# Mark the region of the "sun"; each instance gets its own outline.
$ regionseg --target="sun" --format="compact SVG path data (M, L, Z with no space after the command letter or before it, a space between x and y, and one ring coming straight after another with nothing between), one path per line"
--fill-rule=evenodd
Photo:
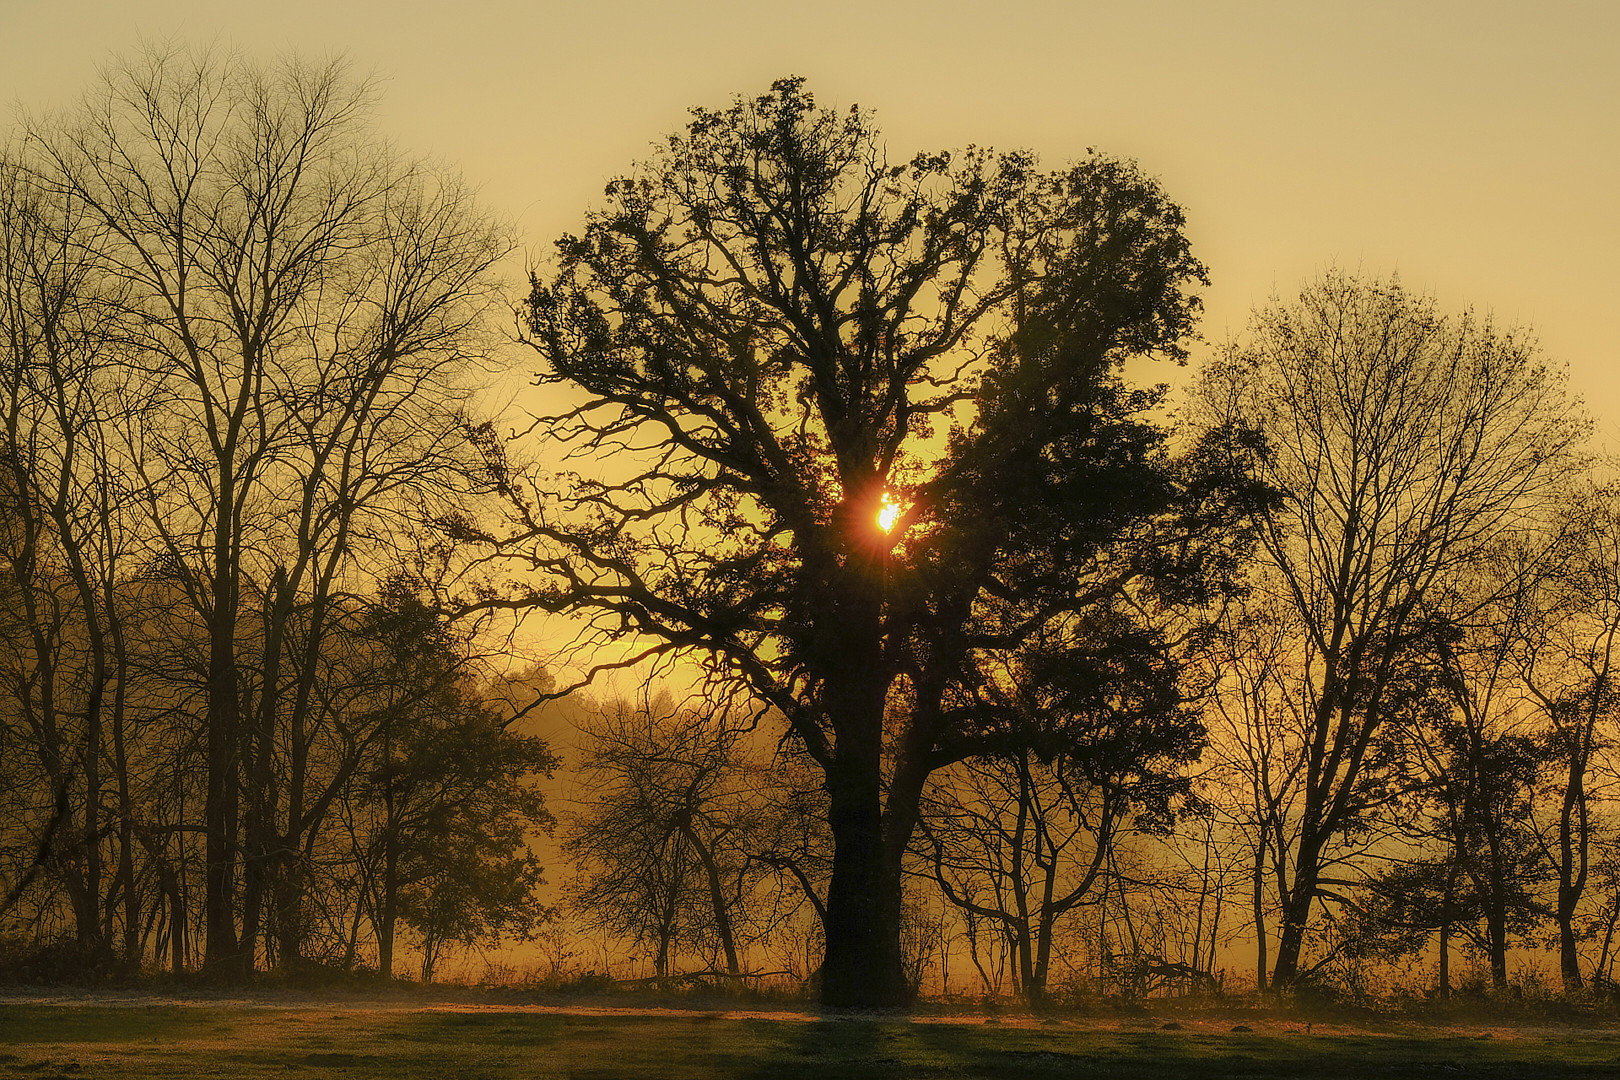
M882 502L876 516L876 521L880 529L886 533L891 531L901 516L902 508L894 499L892 493L885 491L882 498Z

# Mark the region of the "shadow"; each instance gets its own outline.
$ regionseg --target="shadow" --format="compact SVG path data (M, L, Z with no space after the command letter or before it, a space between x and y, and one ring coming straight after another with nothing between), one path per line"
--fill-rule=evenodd
M788 1039L779 1055L768 1061L758 1061L752 1071L739 1071L734 1075L767 1080L824 1080L831 1077L852 1080L894 1080L909 1074L908 1062L901 1055L902 1033L911 1026L906 1019L887 1020L829 1015L797 1026L801 1029Z

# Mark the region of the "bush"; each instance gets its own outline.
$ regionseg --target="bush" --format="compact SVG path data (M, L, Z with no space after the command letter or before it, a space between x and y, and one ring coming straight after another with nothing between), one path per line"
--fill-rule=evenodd
M41 943L17 936L0 937L0 982L39 984L86 985L104 982L118 973L121 965L117 956L107 942L83 942L68 936Z

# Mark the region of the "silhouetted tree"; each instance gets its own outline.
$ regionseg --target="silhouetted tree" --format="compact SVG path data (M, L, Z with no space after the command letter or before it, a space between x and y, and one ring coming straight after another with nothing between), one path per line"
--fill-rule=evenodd
M1126 387L1119 374L1129 358L1184 358L1205 270L1189 253L1180 210L1135 166L1095 155L1070 168L1043 173L1029 154L941 153L890 163L868 113L819 111L798 79L720 111L701 110L636 173L613 182L581 235L561 239L555 271L535 280L527 311L533 344L546 363L538 381L574 402L537 423L540 431L578 456L627 450L546 500L513 491L522 522L496 540L541 574L531 594L496 601L582 614L598 642L638 643L611 663L695 654L718 681L739 681L779 712L825 779L835 854L827 898L823 1000L834 1005L892 1005L907 999L900 947L901 868L930 772L1000 742L1008 717L976 691L996 678L987 665L1043 628L1161 590L1154 603L1196 592L1206 528L1167 528L1178 502L1216 521L1223 491L1210 457L1178 469L1151 418L1162 394ZM876 522L887 493L899 507L887 532Z
M1 666L9 705L0 715L17 740L7 756L37 764L34 806L20 812L18 824L42 813L54 821L46 868L68 895L80 948L111 949L115 905L104 902L109 886L124 896L122 953L133 964L138 913L132 858L131 811L123 748L127 659L115 587L120 559L132 542L125 517L127 484L109 450L109 432L124 420L114 359L116 336L111 316L119 286L96 278L93 257L99 231L72 202L49 190L21 159L0 156L0 504L0 555L5 558L14 644ZM106 855L117 852L111 877ZM70 820L55 820L64 805Z
M1175 664L1155 636L1112 625L1104 634L1065 634L1056 643L1038 639L1024 649L1024 662L1005 679L1006 687L979 686L980 699L995 702L1011 751L970 759L949 772L938 772L923 801L921 854L947 898L958 907L1003 929L1015 952L1015 987L1036 1007L1044 1004L1057 922L1081 902L1097 902L1093 890L1108 865L1116 835L1133 820L1138 827L1165 829L1170 824L1174 800L1188 792L1184 768L1201 750L1203 732L1194 711L1183 707Z
M1373 768L1389 773L1394 795L1389 811L1400 834L1418 847L1418 857L1394 862L1389 870L1372 876L1369 887L1380 899L1362 925L1375 934L1382 923L1419 942L1423 931L1439 931L1439 995L1450 996L1450 939L1463 934L1488 958L1494 988L1506 990L1508 936L1529 930L1541 913L1538 837L1530 807L1542 754L1520 721L1509 658L1520 629L1516 622L1525 588L1534 588L1535 565L1510 566L1518 580L1504 584L1491 560L1481 559L1475 581L1500 596L1500 602L1476 609L1475 624L1443 626L1430 635L1431 650L1410 660L1391 686L1391 698L1405 698L1396 724L1386 723L1371 754Z
M81 248L95 278L108 284L131 415L118 427L143 508L147 541L207 634L205 968L238 976L252 970L271 904L296 905L299 891L278 854L298 850L321 798L304 790L313 676L334 597L372 585L361 559L389 565L402 527L443 514L488 481L465 430L465 375L481 348L480 323L494 298L488 272L509 246L502 229L479 211L457 177L382 146L365 128L370 89L345 77L341 63L262 66L219 52L153 48L132 60L115 60L76 111L31 128L29 146L41 185L97 228L97 243ZM281 950L296 959L298 941L287 939Z
M1593 785L1606 750L1615 744L1614 724L1618 705L1615 669L1620 662L1620 503L1612 486L1585 489L1561 508L1562 536L1549 570L1524 597L1514 660L1521 681L1545 723L1540 738L1544 763L1541 775L1554 805L1554 834L1543 855L1557 882L1553 913L1558 930L1561 977L1571 993L1584 985L1579 956L1578 914L1592 866L1592 849L1597 830Z
M423 980L429 982L445 945L493 944L503 936L526 940L546 913L536 895L544 871L530 845L532 833L549 832L555 822L536 783L550 777L560 762L543 739L509 730L500 717L470 691L461 652L436 612L395 589L367 616L367 632L382 647L375 655L383 671L376 708L364 767L347 793L376 942L380 975L391 976L398 923L408 924L421 939Z
M1295 838L1307 724L1293 663L1300 658L1295 648L1299 628L1291 606L1262 590L1229 606L1218 620L1218 632L1204 656L1215 672L1203 712L1210 749L1204 756L1207 781L1199 786L1206 805L1233 829L1247 853L1250 919L1256 958L1256 987L1266 989L1269 975L1270 920L1276 916L1275 896L1281 892Z
M1587 427L1565 396L1563 374L1543 362L1526 334L1503 331L1471 315L1442 317L1431 300L1407 293L1398 283L1369 281L1334 271L1304 287L1296 301L1277 301L1255 314L1248 335L1205 373L1201 394L1216 429L1257 432L1262 440L1248 456L1253 476L1285 494L1258 517L1262 545L1280 596L1299 616L1304 736L1298 743L1301 804L1291 870L1276 880L1283 923L1272 981L1287 986L1298 974L1314 904L1324 893L1323 867L1335 845L1384 794L1366 773L1367 752L1392 705L1389 691L1405 657L1433 647L1434 621L1424 618L1424 602L1469 574L1483 547L1548 503Z
M759 873L746 850L764 801L753 774L756 768L743 744L753 726L724 711L679 707L667 696L638 709L619 701L600 710L583 725L580 809L567 819L564 850L575 863L574 902L585 925L594 925L652 947L656 975L671 976L676 951L683 945L717 956L727 975L740 975L740 929L751 878Z

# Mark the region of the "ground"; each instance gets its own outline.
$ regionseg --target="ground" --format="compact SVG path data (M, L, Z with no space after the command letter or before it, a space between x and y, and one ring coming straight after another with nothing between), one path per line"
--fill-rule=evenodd
M360 1080L403 1077L646 1078L870 1078L976 1077L1039 1080L1046 1077L1311 1077L1612 1077L1620 1075L1620 1026L1436 1025L1372 1018L1355 1024L1221 1010L1055 1018L964 1013L913 1016L827 1015L791 1010L708 1010L568 1004L501 1004L272 994L241 998L128 995L49 995L0 991L0 1076L39 1079L332 1076Z

